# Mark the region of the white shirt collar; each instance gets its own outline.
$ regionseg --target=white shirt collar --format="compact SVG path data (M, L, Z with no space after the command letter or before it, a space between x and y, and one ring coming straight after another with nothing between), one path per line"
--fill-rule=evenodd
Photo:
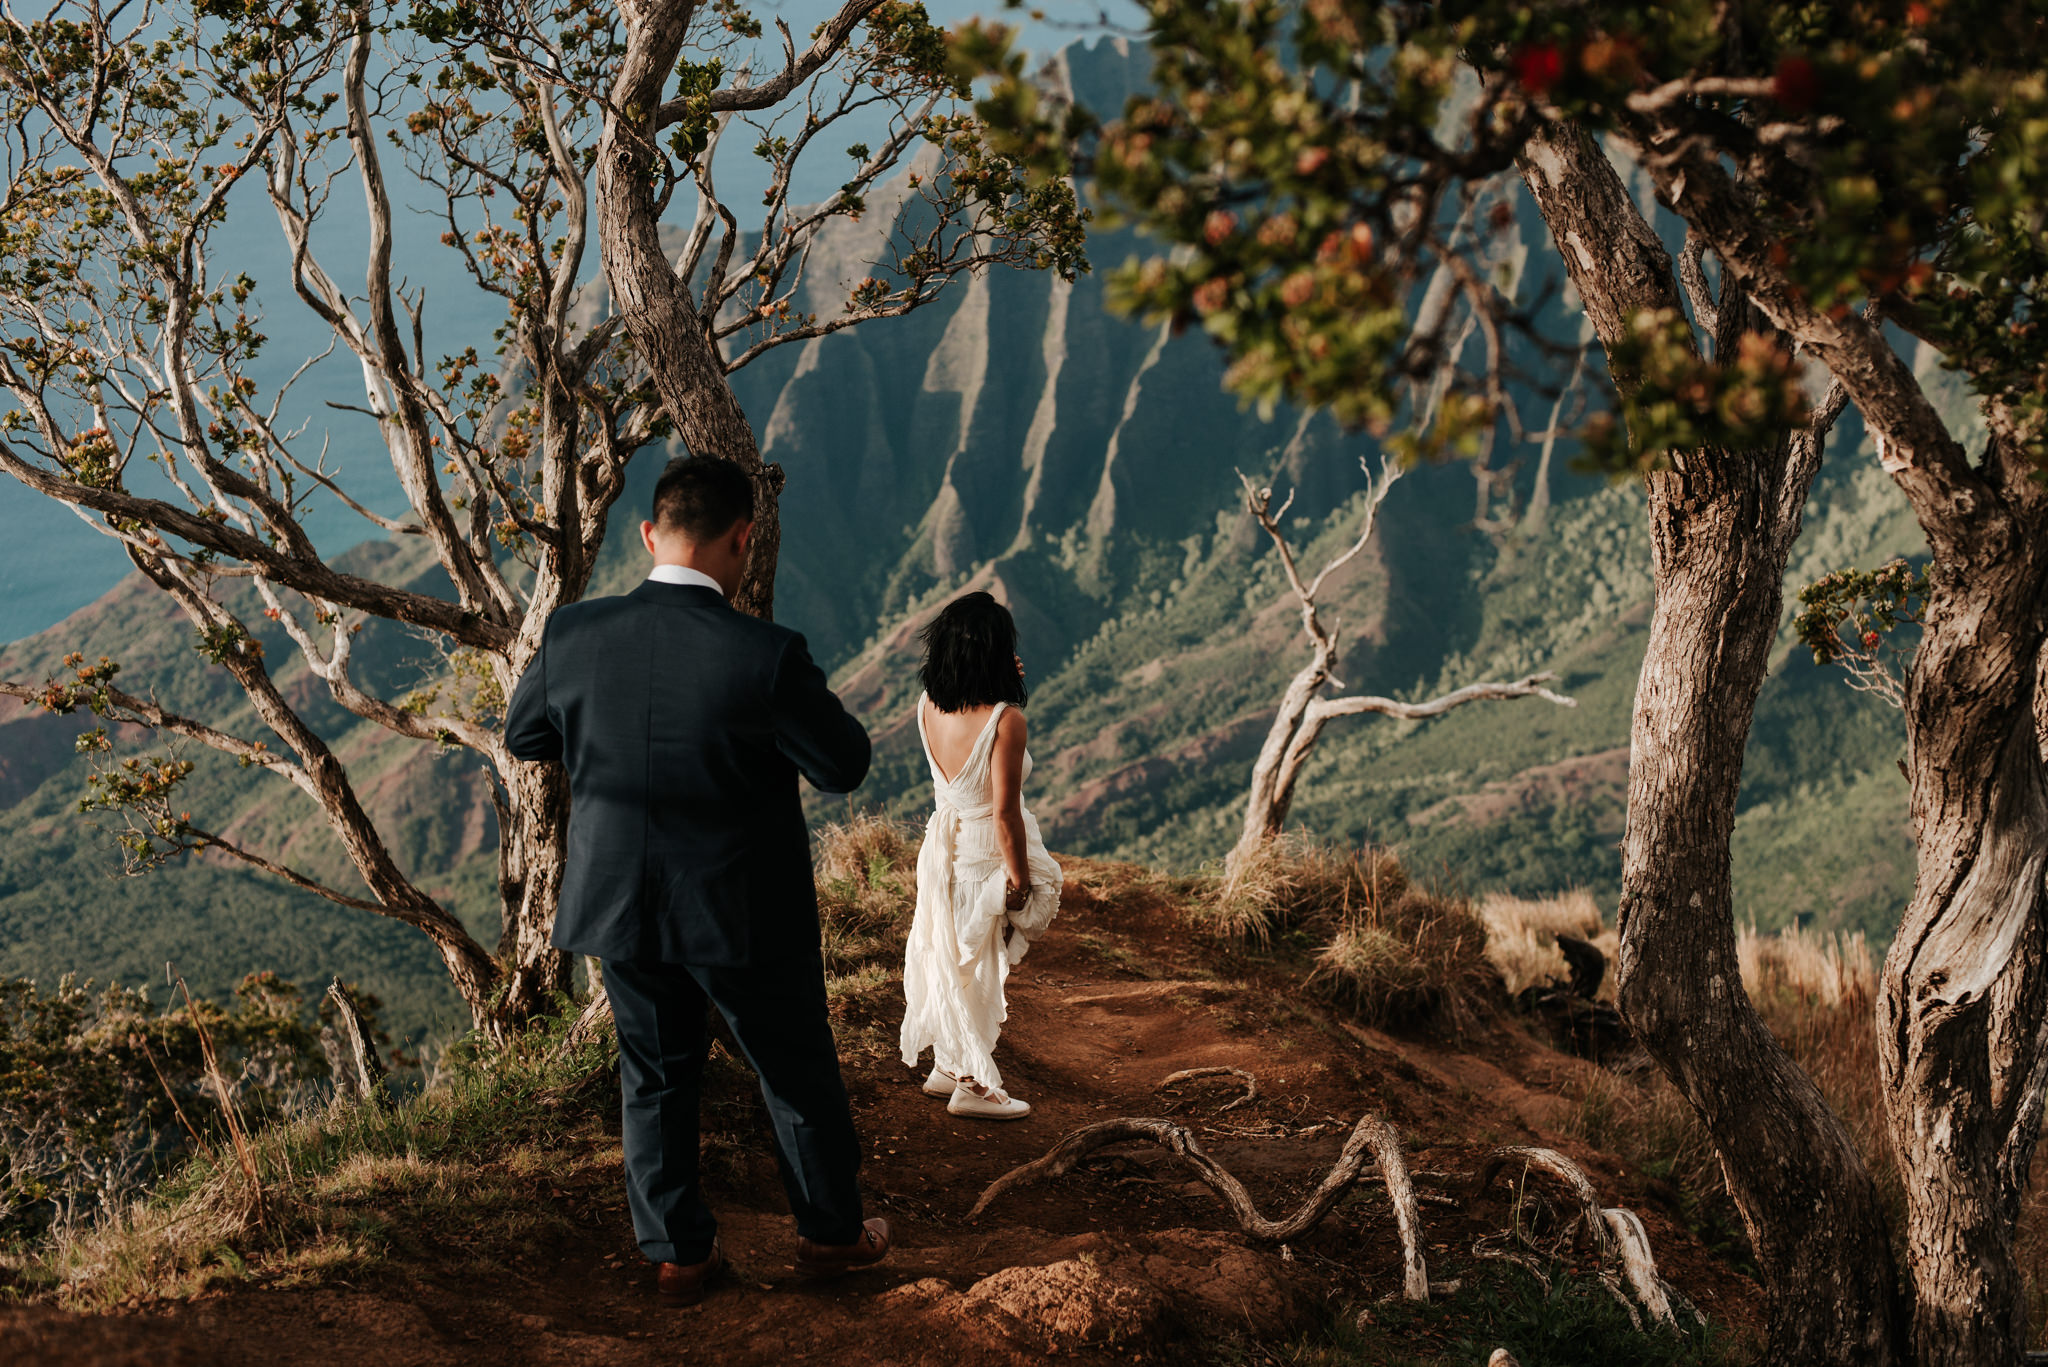
M718 592L722 598L725 592L721 585L709 575L690 567L673 564L656 564L647 576L649 581L678 585L706 587Z

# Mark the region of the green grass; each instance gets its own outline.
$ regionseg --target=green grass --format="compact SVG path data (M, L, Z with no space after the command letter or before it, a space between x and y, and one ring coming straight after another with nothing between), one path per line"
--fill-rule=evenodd
M0 1251L0 1278L17 1294L49 1298L78 1310L96 1310L157 1296L181 1296L259 1275L274 1282L347 1274L454 1244L483 1268L571 1231L559 1208L531 1199L535 1185L562 1181L612 1148L600 1121L614 1086L602 1044L564 1052L560 1021L544 1023L503 1048L459 1050L436 1085L388 1107L345 1105L257 1130L249 1138L250 1175L227 1144L183 1162L143 1201L114 1218L22 1248Z
M1420 1305L1391 1300L1360 1307L1336 1317L1325 1331L1282 1345L1231 1345L1217 1359L1230 1367L1483 1367L1494 1349L1507 1349L1523 1367L1736 1367L1750 1359L1728 1336L1710 1326L1681 1332L1666 1328L1637 1329L1626 1312L1596 1279L1553 1272L1549 1289L1520 1267L1484 1267L1467 1278L1458 1293Z

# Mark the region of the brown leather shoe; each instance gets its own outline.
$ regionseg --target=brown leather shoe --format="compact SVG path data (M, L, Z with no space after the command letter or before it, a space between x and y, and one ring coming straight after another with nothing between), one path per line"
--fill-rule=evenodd
M710 1255L704 1262L686 1265L664 1262L657 1266L657 1291L664 1298L678 1305L695 1305L703 1300L708 1284L726 1267L721 1244L715 1239Z
M829 1277L874 1265L885 1257L892 1244L890 1227L882 1217L865 1220L860 1238L853 1243L844 1245L820 1244L799 1236L795 1268L799 1274L808 1277Z

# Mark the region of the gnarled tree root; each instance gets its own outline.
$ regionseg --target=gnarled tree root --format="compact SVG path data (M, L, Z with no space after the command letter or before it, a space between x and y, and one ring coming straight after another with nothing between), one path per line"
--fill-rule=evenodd
M1243 1184L1207 1154L1190 1130L1164 1118L1120 1118L1089 1125L1067 1135L1047 1154L1000 1177L984 1191L967 1216L976 1220L998 1196L1022 1185L1065 1175L1089 1155L1112 1145L1134 1141L1153 1143L1170 1151L1224 1202L1246 1235L1265 1242L1283 1243L1300 1236L1319 1222L1360 1175L1369 1159L1376 1159L1393 1207L1403 1255L1403 1296L1412 1302L1429 1300L1429 1279L1422 1252L1419 1206L1394 1127L1368 1113L1356 1123L1332 1169L1292 1216L1276 1221L1261 1216Z
M1218 1108L1215 1114L1220 1115L1256 1101L1260 1093L1256 1076L1247 1070L1228 1066L1207 1066L1181 1070L1166 1077L1155 1088L1155 1093L1163 1093L1186 1082L1211 1077L1232 1077L1243 1083L1246 1089L1243 1094Z
M1584 1171L1553 1149L1522 1146L1504 1146L1491 1150L1471 1185L1470 1196L1482 1195L1501 1171L1515 1162L1547 1173L1563 1182L1580 1207L1580 1224L1590 1233L1602 1265L1601 1278L1640 1329L1639 1313L1619 1282L1624 1277L1635 1298L1655 1321L1676 1328L1675 1305L1688 1311L1697 1322L1705 1323L1696 1308L1658 1274L1646 1231L1639 1217L1625 1208L1603 1208ZM1496 1251L1482 1256L1504 1256Z
M600 986L593 994L569 1029L560 1046L560 1052L565 1055L573 1052L594 1041L613 1028L613 1013L607 992Z

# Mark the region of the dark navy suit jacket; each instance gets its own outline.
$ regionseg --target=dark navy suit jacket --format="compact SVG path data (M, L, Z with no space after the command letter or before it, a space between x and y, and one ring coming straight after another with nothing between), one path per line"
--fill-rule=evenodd
M736 611L713 588L648 581L626 596L584 601L557 609L507 711L507 746L520 760L564 762L572 794L567 856L552 941L561 950L616 960L737 968L816 951L819 931L807 831L796 781L799 772L824 792L850 792L866 777L870 739L835 697L798 632Z

